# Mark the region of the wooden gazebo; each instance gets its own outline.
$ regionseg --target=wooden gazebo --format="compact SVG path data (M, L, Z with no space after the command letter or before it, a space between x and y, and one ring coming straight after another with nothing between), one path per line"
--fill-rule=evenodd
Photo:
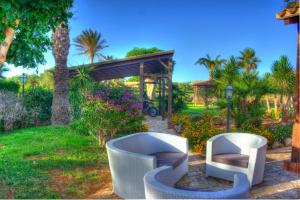
M204 104L207 98L206 91L211 88L214 84L213 80L204 80L200 81L196 81L192 83L194 90L194 97L193 99L194 105L200 104Z
M155 77L159 85L160 91L159 111L163 116L165 104L164 103L166 83L167 80L168 96L168 118L170 119L172 115L172 58L174 54L173 50L169 51L164 51L156 53L127 58L108 61L99 62L91 64L77 66L73 67L69 67L69 76L72 77L77 73L77 69L81 67L88 67L92 68L90 75L97 81L109 80L114 79L123 78L131 76L135 76L139 75L140 79L139 88L139 97L141 102L143 101L143 97L145 82L145 78L151 78Z
M285 168L288 170L300 173L300 141L299 108L300 110L299 103L299 93L300 89L299 84L299 58L300 60L299 53L300 36L299 31L299 15L300 11L299 6L299 2L294 1L293 4L288 5L285 9L276 14L276 18L280 20L283 20L285 25L295 24L297 25L298 35L297 57L296 72L296 81L294 95L294 119L292 137L292 147L291 160L286 162L285 163Z

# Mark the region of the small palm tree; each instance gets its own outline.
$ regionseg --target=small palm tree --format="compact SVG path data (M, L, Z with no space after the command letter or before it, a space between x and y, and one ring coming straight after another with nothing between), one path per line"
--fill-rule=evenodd
M219 55L214 59L211 58L209 54L207 54L206 57L202 57L198 59L198 60L195 64L203 65L205 67L209 70L210 78L211 81L213 78L214 70L218 69L221 65L225 63L227 61L224 59L219 59L220 57Z
M89 88L92 84L94 80L90 74L92 70L93 72L94 67L86 68L88 67L81 67L76 70L77 71L76 75L72 78L72 80L76 86L77 86L81 89L85 90Z
M255 70L257 68L257 64L261 61L260 60L255 54L255 50L250 48L246 48L242 51L240 51L241 55L238 59L240 64L248 74L251 70Z
M115 57L111 55L108 55L103 58L107 61L111 61L117 59Z
M282 119L283 122L286 122L287 118L287 110L289 106L290 103L291 105L291 96L292 96L295 85L295 73L292 65L287 56L281 56L278 60L274 62L271 69L272 73L272 76L273 84L276 88L278 94L279 92L280 96L281 101L285 95L287 101L281 103Z
M99 57L105 59L105 56L99 52L108 46L106 40L103 39L101 33L90 29L87 30L84 30L81 35L80 35L74 39L75 45L80 53L78 54L87 55L91 64L92 62L93 64L95 57Z

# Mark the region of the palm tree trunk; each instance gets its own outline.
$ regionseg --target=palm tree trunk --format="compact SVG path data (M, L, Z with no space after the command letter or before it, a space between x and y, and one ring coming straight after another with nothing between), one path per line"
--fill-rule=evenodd
M67 59L69 51L70 43L69 36L69 32L68 28L64 25L60 24L56 29L52 36L53 50L52 50L55 60L56 64L54 74L54 80L55 82L53 99L52 104L52 115L51 120L53 125L64 125L68 123L70 119L69 110L68 86L68 78L69 74L67 66Z
M278 107L278 97L276 94L274 97L274 113L275 119L278 119L279 118Z
M6 27L5 34L5 38L1 45L0 46L0 66L6 61L6 57L11 44L12 43L15 32L15 29L14 29L10 27L8 27L7 29ZM18 18L15 22L16 26L17 28L19 24L19 19Z
M267 94L265 97L267 109L267 113L270 114L271 114L271 110L270 105L269 97Z
M282 96L281 108L282 118L281 116L281 121L282 123L286 123L288 122L287 109L287 98L289 97L284 97Z

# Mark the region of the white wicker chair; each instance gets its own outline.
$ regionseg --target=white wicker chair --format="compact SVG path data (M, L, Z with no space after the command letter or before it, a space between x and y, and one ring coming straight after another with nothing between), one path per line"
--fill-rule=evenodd
M206 176L211 176L220 178L232 181L235 173L242 173L246 174L249 181L250 185L254 185L262 182L264 173L265 163L265 157L267 145L267 141L264 137L253 134L247 133L223 133L225 134L220 134L213 137L207 141L206 158Z
M173 180L174 173L171 167L165 166L147 172L144 177L145 191L146 199L245 199L249 197L249 191L250 185L245 174L234 174L234 183L232 188L224 190L216 191L196 191L181 189L174 188L176 181Z
M110 170L111 171L114 193L123 198L145 198L145 195L143 179L144 175L149 171L154 169L160 166L159 159L156 153L162 152L182 154L186 156L177 162L170 165L174 166L171 167L174 172L172 179L177 182L188 170L188 160L187 156L188 148L188 143L186 138L181 137L174 135L161 133L148 132L144 133L138 133L109 141L106 145L108 154ZM162 160L164 166L168 160L169 155L164 155L164 158L168 158Z

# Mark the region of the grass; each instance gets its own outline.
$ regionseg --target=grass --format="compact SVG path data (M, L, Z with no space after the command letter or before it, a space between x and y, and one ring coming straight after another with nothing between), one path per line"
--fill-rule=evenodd
M194 115L197 114L210 114L215 115L219 113L220 112L221 112L219 108L214 106L209 106L209 108L207 108L203 105L200 105L188 104L186 109L182 110L181 113L184 114Z
M69 127L50 126L46 127L37 127L19 130L0 135L0 198L77 198L85 198L104 184L106 179L110 176L107 167L108 162L105 149L98 146L97 142L91 137L74 133Z

